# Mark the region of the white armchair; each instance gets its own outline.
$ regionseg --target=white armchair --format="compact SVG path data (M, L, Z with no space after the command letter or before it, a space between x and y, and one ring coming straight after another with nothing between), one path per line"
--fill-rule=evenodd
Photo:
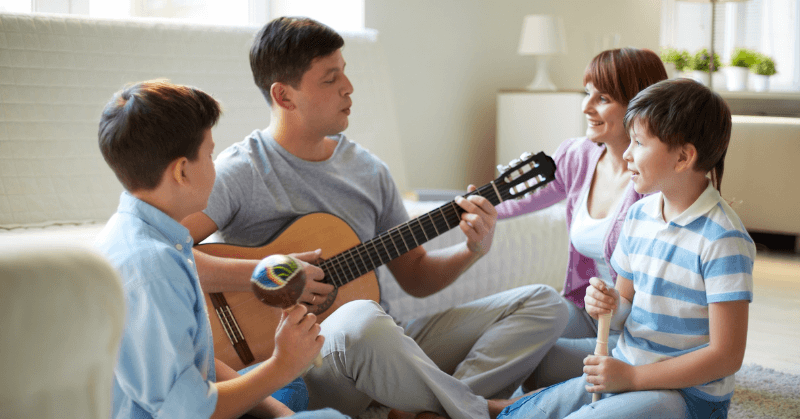
M103 257L85 248L69 248L40 246L34 247L25 246L21 249L0 246L0 328L3 336L0 340L0 369L4 374L0 384L0 416L11 418L108 418L111 411L111 388L125 314L122 287L115 272Z

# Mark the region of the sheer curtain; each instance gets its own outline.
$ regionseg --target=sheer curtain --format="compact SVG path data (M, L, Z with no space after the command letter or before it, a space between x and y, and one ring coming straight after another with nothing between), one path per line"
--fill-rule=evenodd
M715 4L715 50L719 55L723 65L729 63L732 51L737 47L744 47L764 53L774 59L778 73L770 78L770 90L800 91L800 0L750 0L745 2ZM671 47L687 50L691 53L709 46L711 25L711 3L682 2L678 0L662 0L662 19L661 42L662 47Z

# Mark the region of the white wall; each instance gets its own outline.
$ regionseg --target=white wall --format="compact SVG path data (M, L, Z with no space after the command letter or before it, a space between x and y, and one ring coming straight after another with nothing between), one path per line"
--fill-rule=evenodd
M378 30L389 64L409 183L412 188L465 188L469 182L479 186L494 178L496 92L501 89L521 88L533 80L534 58L516 54L523 18L526 14L555 14L563 18L567 35L568 54L551 60L551 78L559 88L582 89L582 77L585 66L596 53L603 49L603 40L616 33L620 35L620 45L659 50L661 0L365 0L365 26ZM355 86L354 101L358 100L358 86Z

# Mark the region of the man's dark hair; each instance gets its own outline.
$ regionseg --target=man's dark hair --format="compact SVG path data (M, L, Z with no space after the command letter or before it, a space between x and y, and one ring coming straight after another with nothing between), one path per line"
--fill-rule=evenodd
M295 17L280 17L268 23L256 34L250 50L250 63L255 83L261 91L268 103L272 105L270 90L272 83L279 82L297 88L304 74L311 66L314 59L326 56L343 47L344 41L342 37L330 27L309 18Z
M206 131L215 125L221 114L220 104L209 95L194 87L175 85L163 80L152 80L131 85L116 93L103 110L100 121L98 135L99 147L104 158L127 191L152 190L158 186L168 165L177 158L185 157L192 161L196 160Z
M721 182L724 170L724 161L730 139L732 123L730 109L721 96L694 80L683 78L662 81L643 90L629 102L624 121L625 129L630 131L637 120L652 135L657 137L672 150L687 143L692 144L697 151L697 160L693 169L711 173L711 179L716 189L721 190Z

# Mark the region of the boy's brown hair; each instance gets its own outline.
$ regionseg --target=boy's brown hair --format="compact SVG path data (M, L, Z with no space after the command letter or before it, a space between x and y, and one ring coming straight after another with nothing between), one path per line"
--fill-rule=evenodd
M329 55L344 46L344 40L339 34L329 27L310 18L294 17L280 17L268 23L256 34L250 50L250 63L255 83L261 91L268 103L272 105L270 90L273 83L278 82L297 88L304 74L311 66L314 59Z
M99 147L104 158L127 191L152 190L158 186L168 165L177 158L185 157L192 161L196 160L206 131L215 125L221 114L220 104L209 95L197 88L172 84L163 79L131 84L115 94L102 111L98 134Z
M724 170L724 161L730 139L732 123L730 110L726 102L716 93L694 80L684 78L663 81L646 88L630 101L624 120L625 129L630 131L637 120L652 135L656 136L672 150L687 143L692 144L697 151L697 159L694 169L711 174L711 181L717 190L721 192L721 182Z

